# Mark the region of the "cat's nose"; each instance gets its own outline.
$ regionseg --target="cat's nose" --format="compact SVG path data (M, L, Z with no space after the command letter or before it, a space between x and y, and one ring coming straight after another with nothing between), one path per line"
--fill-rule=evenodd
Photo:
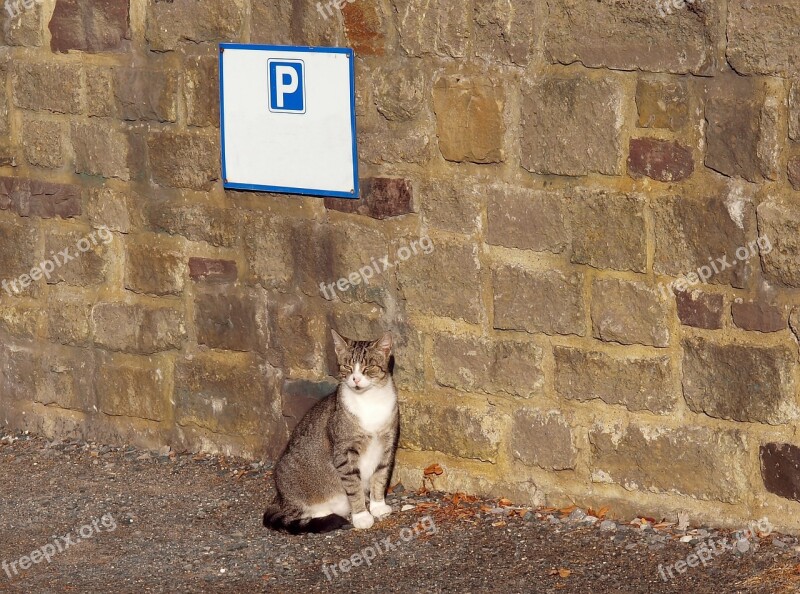
M354 376L353 379L354 383L357 385L359 384L362 379L363 378Z

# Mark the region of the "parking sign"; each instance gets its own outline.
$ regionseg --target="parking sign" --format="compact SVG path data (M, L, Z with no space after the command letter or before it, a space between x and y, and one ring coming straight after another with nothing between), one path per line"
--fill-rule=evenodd
M359 195L356 139L354 51L344 48L321 48L235 44L220 44L220 69L222 164L224 187L233 189L355 198Z
M305 113L305 88L303 76L303 62L299 60L295 61L269 60L270 100L270 111L281 113Z

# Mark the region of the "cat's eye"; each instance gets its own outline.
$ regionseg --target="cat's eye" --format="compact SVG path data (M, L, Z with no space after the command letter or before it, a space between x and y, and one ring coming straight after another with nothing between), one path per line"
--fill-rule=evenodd
M348 365L340 365L340 370L341 370L348 373L352 372L353 370L352 366Z
M371 365L371 366L366 367L364 371L366 375L367 374L377 374L381 371L379 366L375 365Z

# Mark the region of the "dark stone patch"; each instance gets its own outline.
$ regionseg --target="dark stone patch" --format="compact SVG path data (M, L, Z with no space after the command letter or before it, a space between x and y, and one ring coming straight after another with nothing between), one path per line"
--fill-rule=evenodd
M765 487L768 491L783 498L800 501L800 448L791 444L769 443L760 447L761 471Z
M129 16L129 0L57 0L54 12L49 24L52 51L65 53L72 49L92 53L121 50L125 40L130 39Z
M284 380L282 390L282 413L290 432L310 408L337 389L339 383L329 380L316 381L304 380Z
M628 168L632 176L646 176L661 182L675 182L684 180L691 176L694 170L694 162L690 151L676 142L647 138L639 138L630 140L630 152L628 160Z
M236 261L199 258L194 257L189 259L189 274L191 279L195 281L203 281L211 283L220 283L235 282L238 275Z
M363 181L361 192L362 196L360 200L331 198L325 198L325 207L329 210L334 210L351 214L358 214L378 219L384 219L404 215L413 212L413 189L410 181L405 179L391 178L369 178Z
M80 216L82 212L81 193L79 186L52 183L19 178L1 177L0 182L0 210L10 210L23 217L37 216L43 218L68 218Z
M683 325L706 329L722 329L723 295L717 294L703 293L699 291L680 291L675 289L676 302L679 319Z
M776 306L758 302L734 302L731 308L733 319L736 326L745 330L752 330L766 333L773 332L777 332L787 328L787 317L786 313Z

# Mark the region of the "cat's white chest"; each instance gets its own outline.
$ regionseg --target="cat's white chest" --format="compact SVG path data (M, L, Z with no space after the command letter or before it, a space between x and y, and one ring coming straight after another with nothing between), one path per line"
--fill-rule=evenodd
M393 418L396 405L396 395L392 383L390 382L382 388L375 388L363 394L356 393L345 386L343 393L343 402L347 409L356 416L362 429L366 432L374 434L385 428Z

